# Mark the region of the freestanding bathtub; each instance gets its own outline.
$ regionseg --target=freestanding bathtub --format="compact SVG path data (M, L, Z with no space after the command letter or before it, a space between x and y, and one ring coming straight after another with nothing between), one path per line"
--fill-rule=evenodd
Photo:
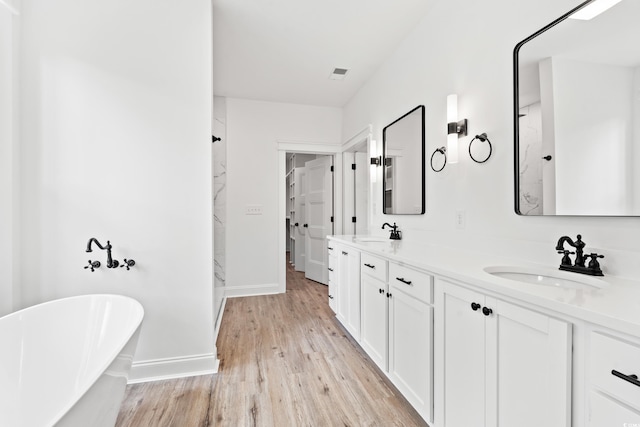
M140 303L131 298L117 295L86 295L55 300L24 309L0 318L0 426L21 427L79 427L114 426L118 414L132 362L144 311Z

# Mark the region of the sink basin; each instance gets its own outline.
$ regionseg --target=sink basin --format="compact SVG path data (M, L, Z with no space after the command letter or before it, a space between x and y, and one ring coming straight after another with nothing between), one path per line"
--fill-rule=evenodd
M597 278L579 274L550 269L515 266L493 266L484 268L484 271L494 276L530 284L573 289L580 289L591 290L604 288L609 285L606 281Z
M363 236L361 237L356 237L353 239L357 242L387 242L391 240L389 238L373 236Z

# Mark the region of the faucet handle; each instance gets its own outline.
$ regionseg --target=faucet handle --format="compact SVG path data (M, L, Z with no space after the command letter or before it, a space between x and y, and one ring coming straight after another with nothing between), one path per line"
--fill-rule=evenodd
M102 264L98 261L94 261L88 260L88 265L83 268L86 269L90 269L92 273L93 272L95 271L95 268L99 268L101 265Z
M571 254L575 254L575 252L567 250L558 250L557 252L560 254L564 254L564 255L561 261L561 266L571 266L572 264L571 260L569 256Z
M604 258L604 255L602 255L595 253L591 253L587 255L587 256L591 258L591 259L588 264L588 268L595 271L601 273L598 275L602 275L600 265L597 260L599 258Z
M122 265L120 265L121 269L122 267L126 267L127 270L130 270L130 266L131 267L135 265L135 261L131 259L129 259L129 260L125 258L123 261Z

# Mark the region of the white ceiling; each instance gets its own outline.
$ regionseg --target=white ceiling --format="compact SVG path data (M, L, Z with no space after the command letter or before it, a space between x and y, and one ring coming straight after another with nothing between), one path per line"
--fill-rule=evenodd
M347 102L426 13L433 0L213 0L213 86L215 95L270 101L341 107ZM349 69L345 80L330 80L329 75L335 67Z

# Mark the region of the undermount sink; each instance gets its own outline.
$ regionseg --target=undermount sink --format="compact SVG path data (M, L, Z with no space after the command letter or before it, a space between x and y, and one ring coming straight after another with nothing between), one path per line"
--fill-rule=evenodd
M357 242L387 242L391 240L389 238L374 236L363 236L359 237L357 236L353 239Z
M604 280L588 276L557 270L517 266L492 266L484 268L484 271L494 276L521 282L546 286L573 289L583 289L587 290L602 289L609 285Z

